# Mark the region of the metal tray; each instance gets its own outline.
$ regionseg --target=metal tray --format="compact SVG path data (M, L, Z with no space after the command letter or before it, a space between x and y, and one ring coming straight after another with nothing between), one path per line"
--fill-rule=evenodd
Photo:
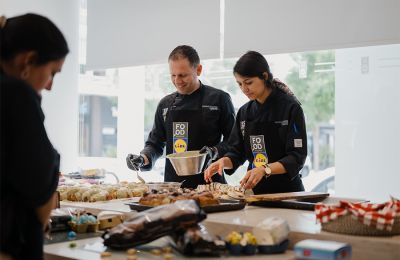
M246 202L242 200L234 200L220 199L220 204L213 205L209 205L201 207L206 213L222 212L227 211L239 210L243 209L246 205ZM152 206L142 205L137 202L128 202L130 203L126 203L126 205L129 205L130 209L133 210L140 212L148 209L153 208Z

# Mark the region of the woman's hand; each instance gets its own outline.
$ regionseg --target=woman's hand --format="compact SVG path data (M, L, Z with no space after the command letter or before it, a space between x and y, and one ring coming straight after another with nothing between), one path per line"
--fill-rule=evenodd
M208 167L204 172L204 180L207 182L212 182L212 176L216 173L217 173L222 176L224 168L225 169L232 169L232 164L231 160L227 157L224 157L209 165Z
M265 175L265 172L263 168L261 167L253 168L253 169L248 171L244 177L240 182L240 185L245 189L250 189L254 188Z
M37 208L36 207L36 212L38 219L38 220L42 223L43 227L44 232L45 230L48 225L50 218L51 210L55 208L56 208L57 202L58 196L57 198L57 193L54 193L47 202L43 205Z

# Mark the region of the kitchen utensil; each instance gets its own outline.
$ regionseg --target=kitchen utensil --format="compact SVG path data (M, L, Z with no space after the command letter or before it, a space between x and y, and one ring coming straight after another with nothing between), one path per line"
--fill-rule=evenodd
M172 154L167 155L167 157L170 161L178 176L183 176L194 175L200 173L201 173L206 157L206 153L202 154L197 151L189 151L185 152Z
M250 195L245 197L246 202L267 201L279 201L291 199L312 198L325 198L329 196L329 193L315 192L289 192L285 193L280 193L266 194Z
M144 184L146 183L144 179L140 176L139 172L141 172L140 169L140 167L136 172L137 177L140 182Z
M145 183L145 181L139 174L140 170L141 169L136 167L130 159L128 160L127 158L127 160L130 164L132 168L130 169L135 169L137 168L138 169L134 172L136 172L137 178L141 183Z

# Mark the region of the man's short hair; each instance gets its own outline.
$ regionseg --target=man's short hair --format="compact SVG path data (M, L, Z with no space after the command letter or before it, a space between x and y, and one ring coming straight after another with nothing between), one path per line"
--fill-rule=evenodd
M199 56L197 52L193 47L186 45L182 45L178 46L171 52L169 56L168 61L173 60L177 60L183 58L187 58L192 66L194 68L195 68L200 64L200 60Z

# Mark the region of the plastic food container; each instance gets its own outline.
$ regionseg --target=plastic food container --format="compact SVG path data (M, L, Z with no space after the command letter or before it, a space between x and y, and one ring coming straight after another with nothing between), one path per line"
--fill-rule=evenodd
M161 191L164 190L170 191L174 191L178 190L181 186L181 183L179 182L149 182L145 184L148 186L148 190L151 192L153 190Z

